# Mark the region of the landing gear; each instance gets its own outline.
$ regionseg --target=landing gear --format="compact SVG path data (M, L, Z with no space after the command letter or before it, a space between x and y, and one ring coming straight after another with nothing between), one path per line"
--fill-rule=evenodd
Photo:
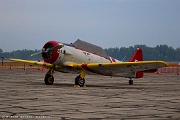
M86 72L85 69L82 69L80 73L80 75L75 78L75 83L74 87L85 87L85 78L84 80Z
M53 73L53 69L49 69L49 70L46 74L44 80L45 84L48 85L52 85L54 81Z
M133 85L133 80L131 78L129 81L129 85Z
M52 85L54 81L54 77L51 75L46 75L44 81L46 85Z
M81 87L83 87L85 84L85 79L80 77L80 75L76 77L75 80L75 85L77 85Z

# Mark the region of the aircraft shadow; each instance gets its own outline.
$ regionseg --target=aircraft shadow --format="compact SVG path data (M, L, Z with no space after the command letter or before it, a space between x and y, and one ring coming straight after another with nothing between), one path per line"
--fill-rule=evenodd
M104 85L100 84L96 85L92 84L87 84L86 87L80 87L83 88L96 88L111 89L144 89L144 87L141 87L137 85L133 85L123 84L109 84L111 85L107 84L109 85L103 84ZM72 87L70 88L74 87L74 84L66 83L55 83L51 86L60 87Z
M84 89L85 88L92 88L107 89L147 89L146 87L141 84L140 86L140 84L136 84L130 85L126 83L103 83L104 84L98 83L100 84L86 84L86 87L80 87ZM56 83L56 82L52 85L46 85L42 82L29 82L31 83L27 83L26 85L41 86L47 88L45 87L49 87L54 88L52 87L59 88L74 88L74 84L72 83Z

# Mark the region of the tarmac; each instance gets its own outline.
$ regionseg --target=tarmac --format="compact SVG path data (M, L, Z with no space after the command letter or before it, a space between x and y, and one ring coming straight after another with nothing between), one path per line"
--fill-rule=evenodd
M31 70L27 71L21 70L0 70L0 119L16 119L25 120L29 119L42 120L46 119L59 120L114 120L112 119L122 120L180 120L180 76L176 75L162 75L150 74L141 79L134 79L134 84L129 86L128 82L128 78L114 78L96 75L86 75L86 87L74 88L74 78L78 75L74 74L68 74L56 72L54 75L55 81L53 85L44 85L44 78L45 72L35 71Z

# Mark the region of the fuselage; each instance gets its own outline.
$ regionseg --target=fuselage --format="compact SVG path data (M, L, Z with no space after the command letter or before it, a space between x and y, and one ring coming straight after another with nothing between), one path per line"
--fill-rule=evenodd
M83 63L87 64L90 63L103 63L120 62L118 60L103 54L100 54L94 50L89 51L85 49L81 49L76 47L72 44L63 44L59 42L55 41L49 41L44 45L43 49L50 49L50 48L58 46L63 45L63 47L59 49L55 50L51 53L46 54L42 54L42 56L45 62L47 62L56 65L58 64L62 66L67 64L68 63L82 64ZM96 48L101 50L101 52L104 52L103 49L98 46L94 46L94 49L96 49ZM68 72L66 71L68 70L64 69L59 70L63 72Z
M113 62L113 61L110 61L114 58L109 57L108 58L97 54L93 53L83 50L81 50L77 48L65 45L64 46L64 47L60 49L59 53L60 52L58 59L53 63L56 64L63 63L67 62L78 63L82 64L80 63L100 63L109 62ZM115 62L116 62L119 61L114 59L114 63Z

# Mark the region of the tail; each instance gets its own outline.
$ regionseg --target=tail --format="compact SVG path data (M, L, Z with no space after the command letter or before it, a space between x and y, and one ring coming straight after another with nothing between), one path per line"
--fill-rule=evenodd
M137 48L137 49L130 59L129 60L128 62L134 62L143 61L143 56L142 49L141 48Z
M129 60L128 62L134 62L143 61L143 53L141 48L137 48L137 49L130 59ZM136 74L136 78L142 78L143 76L144 75L142 71L137 71Z

